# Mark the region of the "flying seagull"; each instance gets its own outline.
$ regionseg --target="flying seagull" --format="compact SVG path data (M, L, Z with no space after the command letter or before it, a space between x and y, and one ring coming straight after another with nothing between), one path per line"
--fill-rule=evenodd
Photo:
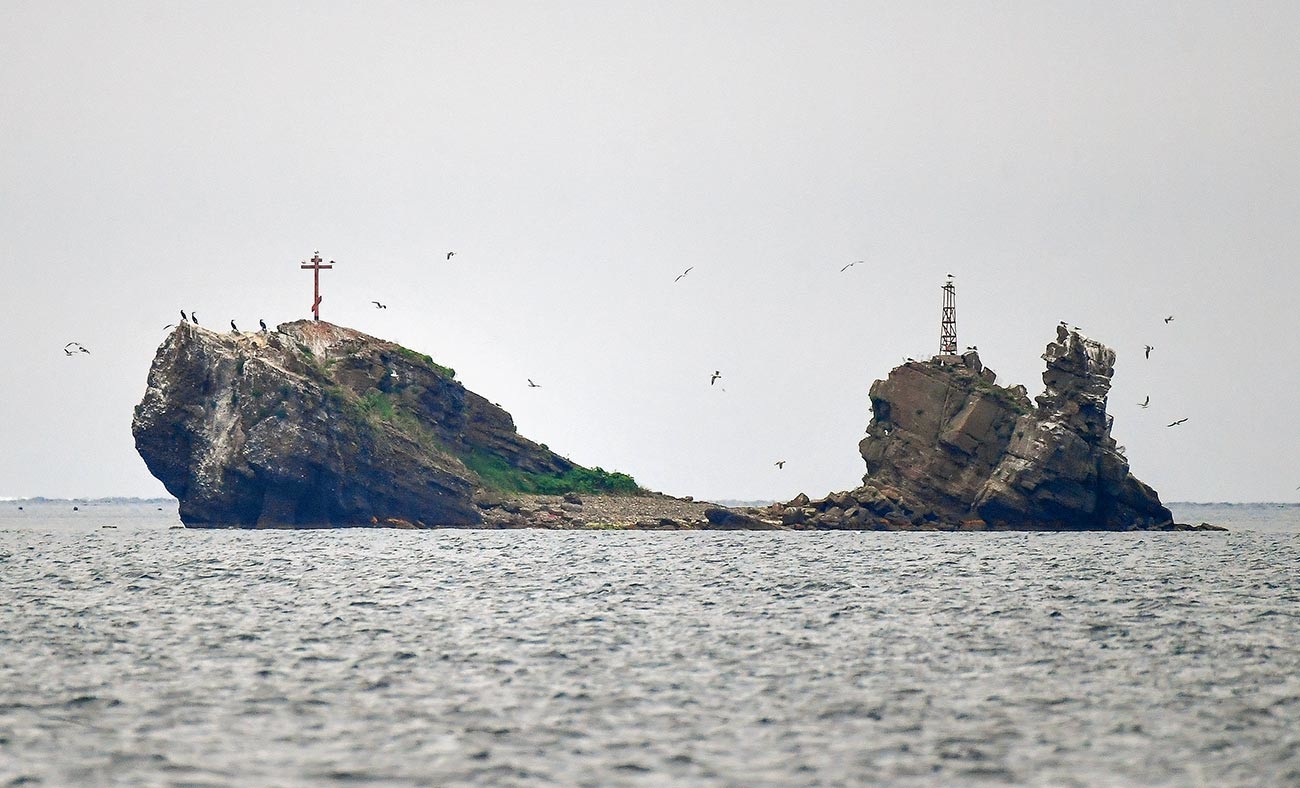
M1143 403L1139 403L1139 406L1143 408L1147 408L1150 402L1150 398L1148 394Z
M1171 315L1164 318L1164 322L1167 324L1174 320L1174 316Z
M456 253L455 251L450 251L446 253L446 260L450 260Z
M527 379L528 386L531 387L536 388L540 388L541 386L530 379Z
M712 386L721 376L719 371L715 370L715 373L711 376L710 385Z
M1185 417L1171 423L1166 427L1174 427L1182 424L1189 420Z
M375 305L377 309L387 309L387 306L377 301L370 301Z
M1145 352L1145 356L1148 360L1151 352L1154 348L1149 344L1144 346Z
M865 262L862 260L858 260L847 264L840 269L840 272L844 272L849 268L856 265Z
M786 463L787 462L783 460L775 463L773 464L779 469L783 469L783 468Z
M675 278L674 281L675 283L683 278L693 270L693 266L689 267Z

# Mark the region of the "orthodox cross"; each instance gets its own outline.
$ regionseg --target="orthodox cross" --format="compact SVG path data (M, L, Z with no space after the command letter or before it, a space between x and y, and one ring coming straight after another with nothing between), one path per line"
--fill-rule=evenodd
M314 276L314 295L311 309L315 320L320 321L319 308L322 297L320 294L319 281L319 271L325 269L332 269L334 261L330 260L329 264L322 265L322 259L317 250L310 261L310 265L306 260L301 265L301 269L312 269Z

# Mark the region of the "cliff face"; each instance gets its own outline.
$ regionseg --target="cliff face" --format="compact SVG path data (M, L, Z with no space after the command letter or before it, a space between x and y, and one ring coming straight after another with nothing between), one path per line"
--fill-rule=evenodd
M1169 527L1173 517L1153 490L1132 476L1127 461L1110 435L1111 419L1105 411L1115 357L1113 350L1062 326L1044 354L1046 391L1032 404L1023 387L1002 388L974 351L902 365L870 388L873 417L859 447L868 469L861 488L815 501L799 498L781 508L786 524L825 528L909 528L1124 529Z
M163 342L152 365L144 400L137 406L132 426L137 448L150 470L180 502L181 521L190 526L319 526L364 525L390 520L433 525L475 525L483 520L474 495L493 484L561 479L582 468L517 434L511 415L455 382L453 372L401 346L327 323L299 320L267 333L224 334L183 323Z

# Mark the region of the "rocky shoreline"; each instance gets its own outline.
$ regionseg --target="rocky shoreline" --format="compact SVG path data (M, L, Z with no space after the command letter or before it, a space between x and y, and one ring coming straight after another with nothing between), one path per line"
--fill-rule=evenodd
M815 501L801 495L794 502L804 504L801 510L778 502L765 507L727 507L714 503L656 493L643 495L528 495L509 498L488 494L475 501L483 516L482 523L469 527L483 529L612 530L769 530L792 531L843 530L915 531L1031 531L1040 529L970 522L953 524L938 522L902 523L880 518L874 522L830 528L816 521L814 513L838 506L851 506L842 493ZM372 527L427 529L447 527L396 519L372 523ZM1154 530L1173 531L1221 531L1225 529L1205 523L1193 525L1170 522Z

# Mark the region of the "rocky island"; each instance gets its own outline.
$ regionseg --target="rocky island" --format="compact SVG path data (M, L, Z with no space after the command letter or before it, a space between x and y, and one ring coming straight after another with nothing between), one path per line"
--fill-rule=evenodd
M860 448L868 470L862 488L813 500L805 496L763 509L730 509L642 490L629 475L583 467L518 434L510 414L459 384L452 370L415 351L330 323L302 320L259 333L218 333L184 322L164 340L151 366L146 392L131 424L139 452L149 469L180 502L180 518L188 527L469 527L964 530L1003 529L1169 529L1177 527L1154 491L1134 478L1112 437L1105 407L1114 361L1114 351L1063 327L1047 350L1046 392L1033 404L1022 387L1002 388L974 351L902 365L871 387L872 421Z

